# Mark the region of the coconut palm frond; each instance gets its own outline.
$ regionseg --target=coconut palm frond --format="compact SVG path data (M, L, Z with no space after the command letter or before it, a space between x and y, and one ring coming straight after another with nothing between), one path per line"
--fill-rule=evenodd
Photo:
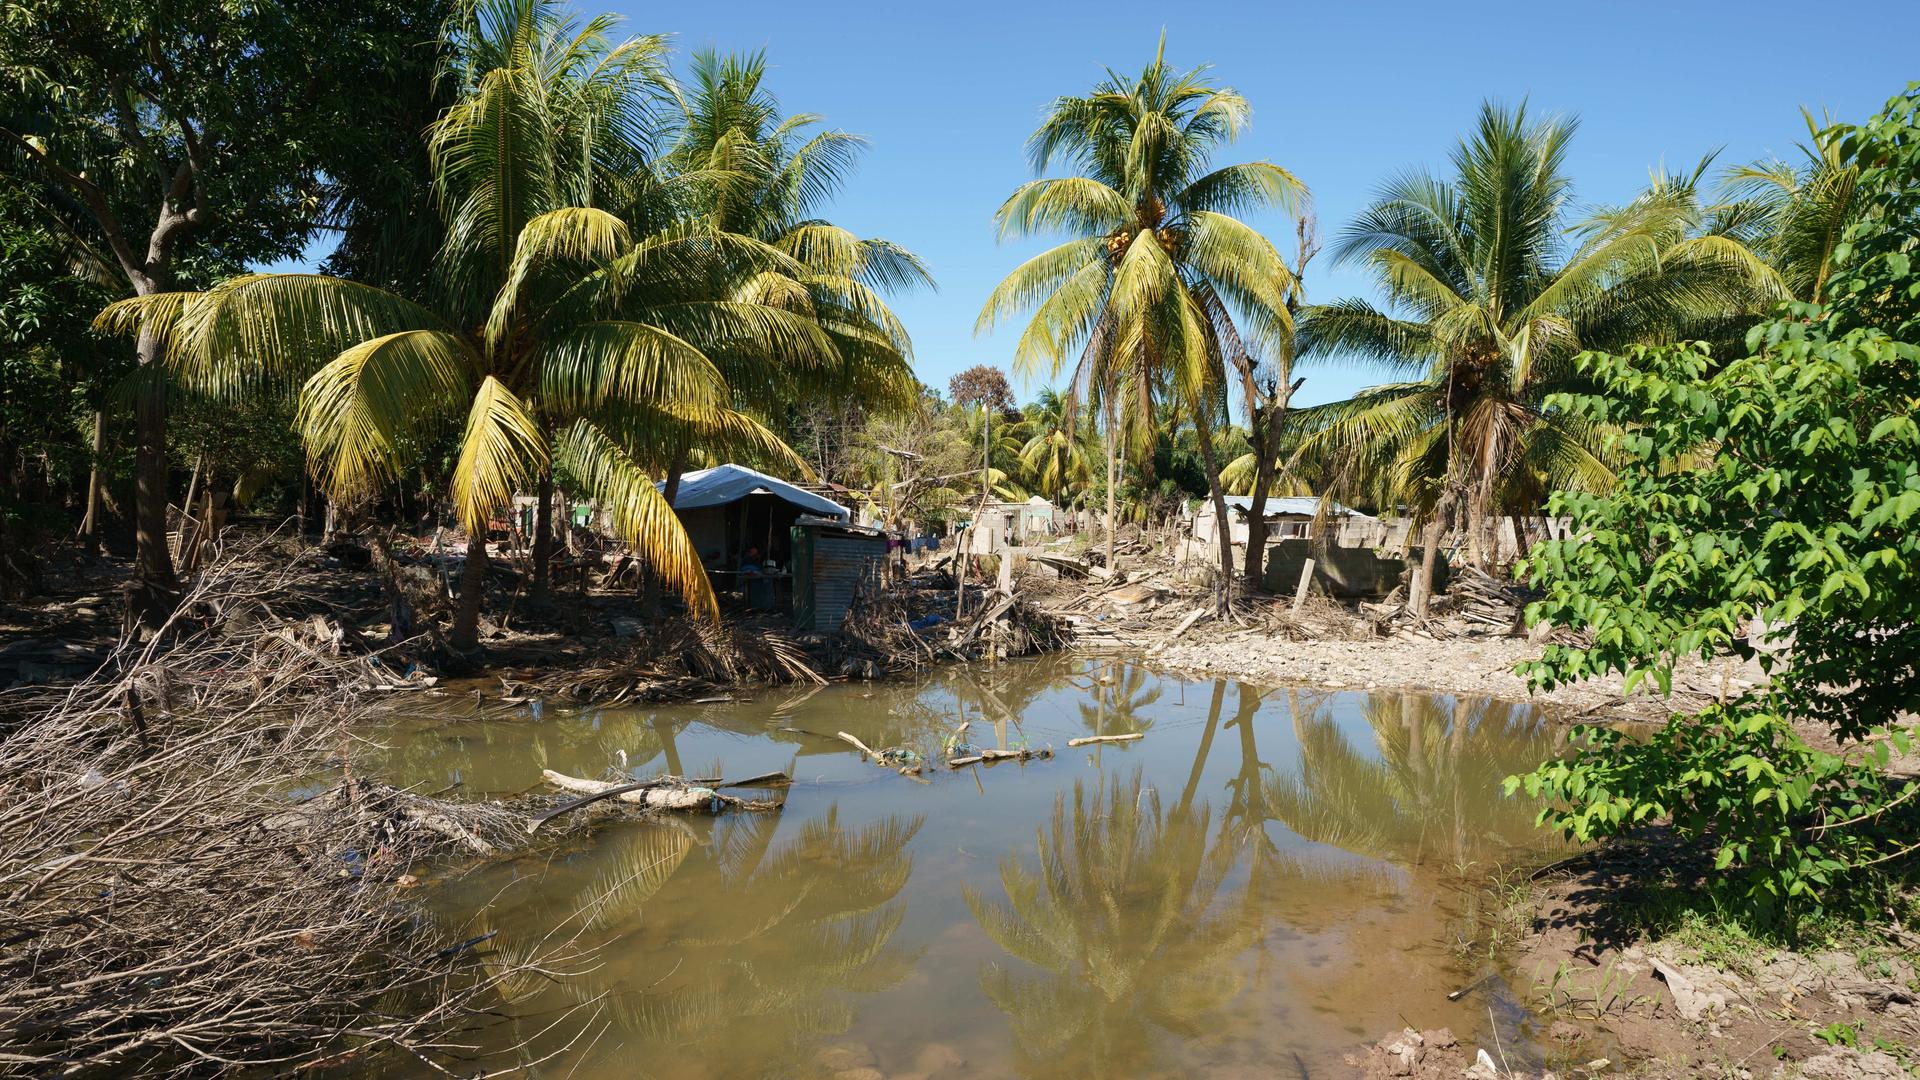
M451 480L451 494L456 518L469 536L484 535L492 514L509 503L514 492L531 480L547 460L547 448L540 424L529 407L498 378L489 374L480 381L473 398Z
M419 330L378 337L348 349L309 378L302 391L297 421L319 484L339 501L350 503L373 493L393 475L400 437L416 430L423 419L441 415L467 401L477 359L462 339L444 332Z
M655 486L654 478L639 466L631 456L590 420L580 419L568 427L556 441L555 460L590 493L611 508L615 530L628 545L641 554L666 586L678 591L692 609L710 619L718 620L718 607L705 571L679 520Z

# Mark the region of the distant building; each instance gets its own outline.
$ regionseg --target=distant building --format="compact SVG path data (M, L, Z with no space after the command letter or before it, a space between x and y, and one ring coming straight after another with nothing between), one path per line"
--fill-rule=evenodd
M1310 497L1269 497L1264 505L1265 535L1268 540L1311 537L1314 522L1320 515L1322 499ZM1251 496L1227 496L1225 500L1230 514L1229 528L1231 544L1246 545L1250 536ZM1206 498L1194 513L1191 535L1195 541L1217 543L1218 529L1213 501ZM1375 523L1377 519L1329 500L1325 515L1329 524L1342 528Z
M1058 532L1059 511L1053 503L1041 496L1035 495L1024 501L988 501L976 516L969 550L977 554L989 554L1011 547L1028 546L1045 543Z

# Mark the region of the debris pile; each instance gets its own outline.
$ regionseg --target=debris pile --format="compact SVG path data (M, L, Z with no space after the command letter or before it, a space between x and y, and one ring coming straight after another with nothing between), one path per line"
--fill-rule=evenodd
M943 563L935 563L900 586L864 590L854 602L841 632L818 643L832 672L871 678L884 672L910 670L946 660L1001 660L1064 648L1074 637L1068 621L1017 594L1010 574L1005 587L986 585L971 591L948 575Z
M629 701L684 700L749 684L825 683L816 662L802 643L768 621L711 623L682 614L654 619L636 633L618 638L578 665L537 665L527 670L514 684L517 691L581 703L609 705Z
M1466 566L1455 572L1444 595L1436 598L1431 610L1436 614L1451 614L1472 623L1509 634L1522 633L1524 609L1528 600L1521 588L1512 581L1500 581L1472 566Z
M417 861L440 854L467 856L495 851L519 820L501 807L449 803L360 781L344 756L367 689L399 678L388 666L350 647L340 626L276 607L298 591L259 551L247 551L204 568L168 626L142 644L121 644L96 673L67 689L17 692L0 701L0 1059L22 1072L162 1073L266 1067L277 1073L359 1062L361 1055L395 1050L451 1065L452 1034L489 1001L497 980L529 969L481 955L401 901ZM551 970L578 958L556 954L527 964Z

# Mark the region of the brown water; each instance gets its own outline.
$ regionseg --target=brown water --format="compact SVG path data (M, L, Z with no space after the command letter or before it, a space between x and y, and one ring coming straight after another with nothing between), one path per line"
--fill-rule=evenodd
M782 812L614 825L558 856L521 860L435 883L453 933L492 931L503 956L535 952L553 926L601 948L588 970L552 984L532 979L515 988L508 1021L481 1036L491 1048L528 1043L491 1067L550 1054L535 1076L822 1077L1020 1076L1345 1076L1342 1054L1402 1026L1450 1026L1472 1046L1497 1032L1511 1059L1527 1054L1526 1020L1499 978L1454 1004L1445 995L1489 971L1483 880L1499 867L1541 854L1531 806L1501 797L1501 779L1553 752L1556 739L1531 706L1434 696L1275 689L1170 676L1111 660L1053 659L943 671L915 684L835 686L720 705L526 713L505 719L412 718L394 725L381 770L397 782L499 797L538 788L541 768L599 777L624 754L628 772L741 777L784 768L797 778ZM873 747L909 746L929 756L964 719L979 746L1054 746L1055 759L947 772L924 784L864 762L832 732L849 731ZM1139 731L1141 741L1068 750L1070 737Z

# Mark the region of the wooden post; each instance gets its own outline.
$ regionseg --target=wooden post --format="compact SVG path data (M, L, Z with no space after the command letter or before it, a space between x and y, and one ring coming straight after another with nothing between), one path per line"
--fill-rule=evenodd
M956 547L952 564L956 576L955 609L954 620L956 624L964 617L967 567L971 559L970 546L972 525L956 533Z
M1295 611L1301 608L1307 598L1312 581L1315 564L1315 559L1309 558L1304 561L1302 573L1297 586L1292 606Z
M1001 551L999 556L1000 560L998 568L998 589L1003 595L1012 596L1013 570L1011 547Z

